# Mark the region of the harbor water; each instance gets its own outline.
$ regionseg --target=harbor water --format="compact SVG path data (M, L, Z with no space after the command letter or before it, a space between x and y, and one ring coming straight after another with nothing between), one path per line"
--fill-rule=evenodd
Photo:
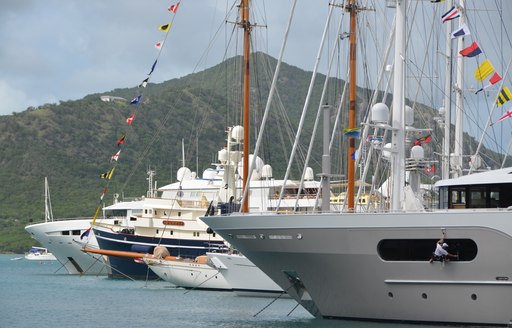
M17 255L0 255L0 327L160 327L282 327L286 328L307 327L361 327L382 328L393 327L408 328L421 326L405 324L316 319L291 299L279 299L255 297L240 297L231 292L202 291L171 288L168 283L162 281L150 282L112 279L102 276L69 276L57 261L44 262L28 261Z

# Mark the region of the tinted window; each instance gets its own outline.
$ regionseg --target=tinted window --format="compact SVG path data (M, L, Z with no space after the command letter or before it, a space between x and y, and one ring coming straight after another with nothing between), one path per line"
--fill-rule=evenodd
M388 239L380 241L377 247L378 253L382 260L387 261L428 261L435 249L438 239ZM470 239L447 239L446 242L449 245L448 252L452 254L459 254L459 259L451 259L451 261L471 261L476 257L478 250L476 243Z

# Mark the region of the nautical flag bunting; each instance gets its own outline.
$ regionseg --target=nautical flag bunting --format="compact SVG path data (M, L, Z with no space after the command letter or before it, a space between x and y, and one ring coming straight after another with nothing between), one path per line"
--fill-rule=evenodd
M474 76L477 81L481 82L491 74L494 72L494 68L490 61L487 59L482 62L482 64L474 71Z
M115 168L115 167L110 170L100 175L101 179L105 179L110 180L114 172Z
M138 87L140 88L141 87L145 88L146 87L149 80L149 76L148 78L144 79Z
M509 87L504 87L500 92L498 95L496 102L497 107L501 106L512 98L512 94L508 88Z
M499 118L496 123L499 122L500 122L508 118L512 117L512 110L507 111L501 118L500 116L500 120Z
M345 128L344 130L344 134L345 136L359 139L360 137L360 128Z
M465 57L474 57L482 53L482 52L477 43L475 42L473 42L470 46L460 51L459 54L460 54Z
M111 157L111 161L118 161L118 160L121 150L118 151L118 152Z
M160 30L166 33L169 31L171 24L172 23L169 23L161 26L159 26L159 30Z
M421 145L429 143L432 139L432 137L431 135L427 135L427 136L416 139L414 143L416 145Z
M447 21L452 20L456 18L460 17L460 13L458 9L454 6L452 6L452 7L449 11L442 15L442 21L443 23Z
M151 68L150 73L149 71L148 75L151 75L154 70L156 66L157 62L158 59L156 59Z
M128 125L132 125L134 117L135 117L135 114L131 114L126 120L126 121Z
M502 80L502 78L496 71L491 78L489 80L489 84L484 87L481 88L474 93L477 94L487 88L493 85Z
M125 139L126 135L124 134L117 142L117 146L119 147L121 145L125 143Z
M466 24L463 25L458 28L458 29L453 32L452 31L451 38L453 39L458 37L462 37L468 35L470 35L470 33L469 29Z
M177 9L178 10L180 4L179 2L176 4L174 4L169 7L168 6L168 11L171 12L176 13Z
M155 43L155 47L159 50L162 48L164 41L160 41L160 42Z
M136 97L130 101L130 104L139 104L141 97L141 95L140 95Z

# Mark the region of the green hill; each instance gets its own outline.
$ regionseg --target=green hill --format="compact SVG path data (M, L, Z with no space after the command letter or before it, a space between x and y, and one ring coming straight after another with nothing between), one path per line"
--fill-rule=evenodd
M35 243L23 229L26 224L43 220L44 212L44 176L49 179L54 217L64 218L93 215L105 182L98 176L110 168L110 157L118 151L116 141L126 133L126 141L105 200L108 205L114 192L128 197L144 195L147 189L146 172L148 167L156 168L158 186L174 181L177 169L182 165L181 140L185 141L186 165L199 174L213 163L218 150L225 144L225 127L241 124L241 57L235 57L204 71L158 84L150 84L145 88L116 89L102 94L130 99L143 92L142 103L132 126L126 125L126 119L134 110L134 106L122 101L106 102L100 99L100 94L89 95L79 100L44 105L11 115L0 117L0 231L0 252L23 252ZM264 143L260 157L273 166L274 177L283 176L309 84L311 73L283 63L278 84L278 91L265 132ZM251 83L252 121L251 139L254 146L268 95L268 90L276 60L261 53L253 55L251 67L255 69ZM325 76L319 76L316 80L315 90L305 125L299 156L303 158L308 145ZM360 122L370 95L370 90L359 90ZM318 140L315 147L314 162L310 163L316 174L320 171L321 148ZM335 155L333 173L343 173L343 155ZM335 149L343 151L341 124ZM333 104L337 102L335 93L331 92L326 102ZM333 80L333 87L341 89L343 81ZM434 111L422 106L427 116L433 117ZM303 165L294 166L295 179ZM433 149L440 152L439 146L433 143Z

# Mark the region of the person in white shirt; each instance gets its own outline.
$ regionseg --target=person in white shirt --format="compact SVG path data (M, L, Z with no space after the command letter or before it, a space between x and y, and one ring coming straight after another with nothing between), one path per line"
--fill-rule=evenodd
M449 261L449 257L458 258L458 255L456 255L452 254L447 251L448 245L445 241L445 234L443 231L443 235L441 239L436 243L436 247L429 262L432 263L434 260L443 262L445 261Z

